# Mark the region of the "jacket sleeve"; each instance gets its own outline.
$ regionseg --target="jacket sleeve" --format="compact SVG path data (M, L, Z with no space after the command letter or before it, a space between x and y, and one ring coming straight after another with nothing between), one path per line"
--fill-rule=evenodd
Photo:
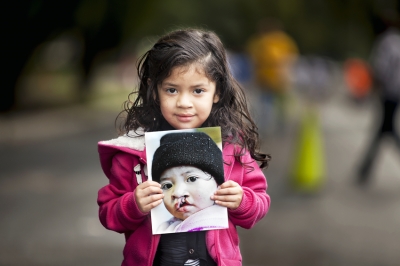
M134 161L137 160L134 156L120 152L115 155L112 159L111 169L108 173L109 184L101 188L98 193L99 217L102 224L108 229L121 233L135 230L145 219L148 214L140 211L135 200L134 191L137 185L134 171L133 170Z
M246 152L242 157L242 161L247 164L244 166L238 161L234 159L232 163L233 165L231 172L227 179L235 181L242 186L243 194L242 202L237 209L233 210L228 209L229 218L234 224L247 229L251 228L268 213L270 205L270 196L266 193L267 187L267 181L265 176L255 160L251 158L249 152Z

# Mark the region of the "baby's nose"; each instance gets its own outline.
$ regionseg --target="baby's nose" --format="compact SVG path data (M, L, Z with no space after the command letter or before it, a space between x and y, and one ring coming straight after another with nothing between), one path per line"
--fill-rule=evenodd
M184 185L178 185L180 186L175 186L175 189L172 196L174 197L172 198L178 198L188 196L188 194L186 190L186 186Z

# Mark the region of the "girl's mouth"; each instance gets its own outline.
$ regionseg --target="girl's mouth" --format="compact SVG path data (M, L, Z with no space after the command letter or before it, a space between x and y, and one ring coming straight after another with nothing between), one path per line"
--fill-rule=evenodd
M177 119L181 122L189 122L193 119L193 115L177 115Z

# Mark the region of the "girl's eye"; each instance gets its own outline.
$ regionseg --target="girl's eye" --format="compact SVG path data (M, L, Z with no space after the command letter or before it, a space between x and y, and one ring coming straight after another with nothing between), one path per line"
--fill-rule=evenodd
M204 92L204 90L202 89L195 89L194 92L194 94L200 94Z
M161 184L161 189L164 190L170 190L168 189L172 188L172 184L170 183L163 183L165 184Z
M169 93L173 94L177 93L177 90L174 88L168 88L166 91Z
M193 176L189 176L187 180L187 182L195 182L197 179L197 177Z

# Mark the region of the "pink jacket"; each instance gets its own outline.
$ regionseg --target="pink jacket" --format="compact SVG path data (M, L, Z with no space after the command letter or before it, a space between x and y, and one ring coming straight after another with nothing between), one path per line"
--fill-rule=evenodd
M102 169L109 180L109 184L101 188L98 193L99 217L102 224L108 229L125 234L126 244L123 251L124 259L121 265L130 266L151 266L156 253L160 235L152 235L150 213L143 213L139 210L135 200L134 191L138 184L147 180L146 152L144 142L144 137L133 137L122 136L116 139L99 142L98 147ZM269 209L270 203L270 196L266 193L267 185L266 178L256 163L247 152L243 157L245 162L250 162L250 166L254 167L253 171L243 167L234 157L234 145L224 145L223 152L225 180L233 180L242 186L244 192L242 202L236 210L228 210L229 222L229 229L213 230L207 231L206 236L207 249L211 257L221 266L231 266L242 265L242 259L239 247L239 240L236 225L247 229L251 228L261 219L265 216Z

